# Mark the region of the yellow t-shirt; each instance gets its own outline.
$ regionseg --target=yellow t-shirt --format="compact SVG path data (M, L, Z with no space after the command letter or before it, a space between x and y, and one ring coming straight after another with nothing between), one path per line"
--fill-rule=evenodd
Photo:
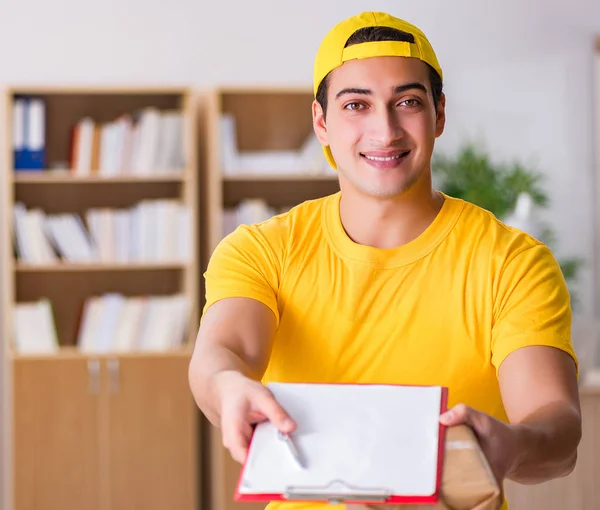
M575 358L570 337L571 313L569 294L561 270L548 247L522 232L504 225L489 212L467 202L444 195L444 204L432 224L415 240L398 248L380 249L354 243L345 232L339 216L340 193L301 204L258 225L242 226L222 240L212 255L206 274L206 308L218 300L230 297L247 297L259 300L273 311L278 325L272 353L263 381L340 383L344 382L440 385L449 387L449 407L461 402L506 421L496 370L508 354L522 346L542 344L562 349ZM270 502L269 510L305 507L314 505Z

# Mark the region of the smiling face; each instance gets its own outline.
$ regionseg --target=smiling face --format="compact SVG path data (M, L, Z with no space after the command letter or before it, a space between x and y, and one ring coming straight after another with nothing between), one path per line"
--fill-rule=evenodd
M366 195L383 198L395 198L422 182L430 188L430 162L435 140L443 131L445 119L445 99L443 95L436 111L431 92L428 66L418 59L401 57L376 57L346 62L329 74L327 110L326 116L317 100L313 104L313 115L315 132L321 143L329 146L340 173L340 183L342 190L351 188Z

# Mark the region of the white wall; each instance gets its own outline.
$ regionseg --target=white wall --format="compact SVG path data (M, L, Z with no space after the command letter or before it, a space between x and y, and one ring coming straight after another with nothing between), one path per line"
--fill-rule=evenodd
M504 159L522 158L535 162L546 175L552 204L546 218L555 224L559 238L559 255L583 255L588 263L578 290L582 304L578 315L589 318L593 312L593 221L594 195L592 53L594 32L600 32L600 3L595 0L504 0L500 2L482 2L478 0L301 0L237 0L208 2L204 0L103 0L0 0L0 84L188 84L202 86L230 84L311 84L313 57L322 36L335 22L363 10L386 10L416 23L429 35L445 71L448 100L448 124L438 148L451 150L466 134L481 137L494 155Z
M221 84L311 84L313 58L321 37L336 22L363 9L385 10L413 21L429 35L445 71L448 100L448 122L446 132L437 145L442 150L451 150L466 136L477 135L498 158L531 160L545 173L552 202L547 218L555 224L559 235L559 255L581 255L587 258L591 268L593 188L592 52L594 29L600 33L600 3L593 0L506 0L492 3L473 0L418 0L304 0L297 2L274 0L208 2L200 0L140 0L91 2L83 0L0 0L0 83L55 84L187 84L206 86ZM591 312L592 278L587 269L579 292L582 298L581 314Z

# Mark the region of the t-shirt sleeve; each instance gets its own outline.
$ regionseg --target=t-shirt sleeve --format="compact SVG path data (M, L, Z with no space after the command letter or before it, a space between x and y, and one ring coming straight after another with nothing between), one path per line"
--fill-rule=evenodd
M258 226L254 225L250 226L242 225L223 239L212 253L204 276L206 301L204 307L203 313L212 305L218 301L226 298L239 297L251 298L261 302L271 309L279 324L279 314L277 302L282 254L277 251L278 243L268 239Z
M560 267L549 248L540 243L523 250L507 262L499 280L494 309L494 323L492 333L492 362L497 371L505 358L512 352L522 347L533 345L551 346L567 352L573 359L578 369L578 362L572 345L571 332L572 313L568 288Z

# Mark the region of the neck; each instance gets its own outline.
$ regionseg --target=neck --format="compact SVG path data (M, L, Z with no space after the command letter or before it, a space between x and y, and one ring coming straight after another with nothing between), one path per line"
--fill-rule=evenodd
M417 185L412 189L399 196L385 199L365 195L352 188L347 191L343 189L340 204L340 216L342 224L347 234L355 243L363 245L386 249L393 248L409 243L423 233L436 217L442 206L444 200L442 196L431 188L431 181L423 185Z

